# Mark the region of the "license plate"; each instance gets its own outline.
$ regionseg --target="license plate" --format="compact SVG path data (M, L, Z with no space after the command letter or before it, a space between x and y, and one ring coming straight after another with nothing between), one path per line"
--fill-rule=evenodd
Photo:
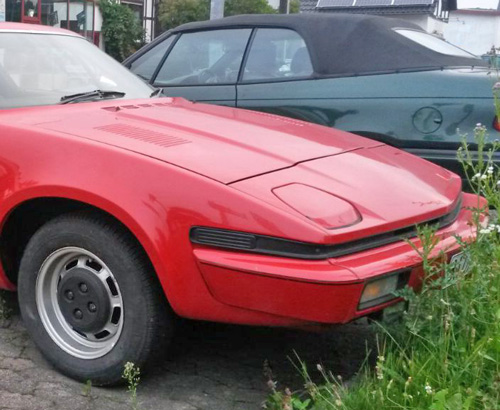
M470 272L470 261L468 255L462 252L461 252L452 256L450 263L453 267L459 271L466 273Z

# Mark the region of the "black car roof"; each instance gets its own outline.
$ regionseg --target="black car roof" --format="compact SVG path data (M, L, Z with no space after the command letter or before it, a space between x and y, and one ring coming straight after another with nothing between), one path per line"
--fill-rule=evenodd
M437 69L449 67L489 66L486 62L475 56L465 57L441 54L419 44L397 33L394 29L403 28L424 32L419 26L401 19L366 15L311 13L289 15L243 15L208 21L188 23L173 29L170 33L226 28L267 27L284 28L294 30L303 37L308 47L316 76L338 76L390 72Z

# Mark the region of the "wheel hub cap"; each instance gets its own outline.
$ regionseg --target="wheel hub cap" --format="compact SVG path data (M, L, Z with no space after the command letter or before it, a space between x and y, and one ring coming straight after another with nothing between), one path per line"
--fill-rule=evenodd
M102 357L112 350L120 338L124 323L124 307L119 285L110 269L98 256L80 247L63 247L50 254L42 264L40 268L36 284L36 303L41 322L50 337L62 350L75 357L90 360Z
M111 306L106 288L93 272L83 268L76 267L69 270L61 281L58 286L58 300L61 311L67 322L77 331L85 333L90 332L97 332L105 326L109 319L111 312Z

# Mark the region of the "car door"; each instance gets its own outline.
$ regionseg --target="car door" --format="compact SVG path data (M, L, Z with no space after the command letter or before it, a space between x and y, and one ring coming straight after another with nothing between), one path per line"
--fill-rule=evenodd
M181 96L190 100L232 106L236 105L236 83L240 70L245 50L251 34L251 29L221 29L184 33L180 34L152 80L152 84L156 87L163 88L165 96Z
M254 33L237 87L237 107L267 112L300 119L329 126L328 114L324 113L322 108L324 97L324 91L317 84L318 80L313 78L313 69L309 51L303 38L296 32L290 29L278 28L257 28Z
M373 91L375 96L381 86L382 76L346 77L328 77L314 74L314 69L311 60L312 51L298 32L287 28L257 28L254 32L237 87L237 107L261 111L298 119L326 126L354 132L365 129L372 130L386 129L384 124L390 123L384 113L391 107L366 98ZM388 82L384 89L391 88Z

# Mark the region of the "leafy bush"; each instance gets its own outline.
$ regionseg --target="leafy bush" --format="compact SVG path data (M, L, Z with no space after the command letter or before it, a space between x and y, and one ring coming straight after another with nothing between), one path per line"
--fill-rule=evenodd
M280 410L314 409L318 410L413 409L444 410L500 410L500 225L480 226L481 213L487 210L473 210L478 237L476 242L468 243L456 238L469 260L471 270L465 273L457 266L441 262L445 259L434 251L438 240L433 227L419 227L419 238L422 246L418 251L423 261L426 277L420 294L407 289L400 294L409 301L409 307L401 323L386 327L380 327L376 365L374 369L366 363L349 388L340 380L318 365L318 369L325 381L319 385L312 382L305 363L298 363L306 382L304 392L276 391L274 380L269 382L272 392L266 403L268 409ZM475 139L481 153L478 161L474 161L465 141L458 154L477 195L484 195L497 212L500 205L500 171L492 162L493 151L500 147L498 143L487 144L486 129L479 124L475 130Z
M244 14L272 14L277 13L277 10L270 6L267 0L225 0L224 15L229 16Z
M207 20L210 16L210 0L161 0L159 6L158 19L163 29L168 30L189 22ZM224 13L225 17L243 14L274 14L278 11L268 4L267 0L225 0ZM290 5L290 13L298 13L300 6L299 0L291 0Z
M290 0L290 4L289 13L292 14L299 13L300 11L300 0Z
M139 49L145 43L145 32L140 23L136 18L130 8L125 5L121 4L116 0L100 0L99 5L103 19L102 30L101 30L105 45L105 52L120 62Z
M205 20L209 19L210 13L210 0L161 0L159 6L158 19L163 29L168 30L189 22Z

